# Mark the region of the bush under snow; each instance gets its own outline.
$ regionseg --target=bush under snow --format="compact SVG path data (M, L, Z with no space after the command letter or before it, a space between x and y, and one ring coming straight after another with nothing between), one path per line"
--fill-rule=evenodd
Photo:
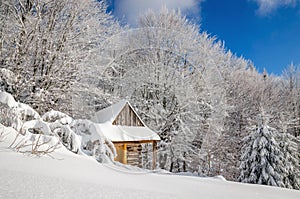
M29 106L25 104L18 102L16 102L12 95L9 94L5 92L0 91L0 115L1 113L0 123L5 125L7 126L11 126L17 130L18 131L20 130L23 124L23 122L33 120L31 119L36 119L40 118L39 114L33 109Z
M116 154L115 148L111 141L109 140L102 134L100 129L98 125L90 121L85 119L86 120L76 120L72 123L72 127L76 133L76 134L81 135L82 139L82 141L81 145L84 151L88 154L96 157L98 161L102 162L106 162L115 158Z
M3 139L5 132L11 132L12 128L16 138L12 141L11 148L13 148L20 152L29 152L33 154L40 155L49 154L59 146L63 145L64 146L71 151L75 153L84 153L94 157L101 162L108 162L113 160L116 155L115 148L111 141L106 138L102 133L98 125L88 120L75 120L66 114L64 113L52 110L46 113L41 118L38 113L29 106L25 104L17 102L14 99L10 94L0 91L0 111L1 117L0 122L1 126L0 131L1 139Z

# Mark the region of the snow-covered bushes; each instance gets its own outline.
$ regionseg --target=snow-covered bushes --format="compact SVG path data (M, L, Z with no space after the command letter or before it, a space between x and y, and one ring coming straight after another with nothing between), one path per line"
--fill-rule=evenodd
M79 136L75 134L73 130L71 129L70 124L74 121L71 117L66 114L62 113L58 111L51 110L43 115L42 118L44 121L48 123L49 127L50 128L53 135L59 137L63 145L71 151L77 154L80 150L81 140Z
M0 91L0 116L1 114L0 123L1 127L0 132L0 140L2 139L5 132L12 127L15 137L10 146L12 148L19 152L25 153L29 152L36 155L48 155L61 145L65 146L66 148L75 153L85 153L88 155L94 156L98 161L103 162L112 161L116 155L115 148L111 141L106 138L102 133L98 125L88 120L75 120L66 114L58 111L53 111L46 112L41 118L38 113L29 106L25 104L17 102L14 99L10 94Z
M20 130L23 124L23 122L29 121L33 119L37 119L40 118L39 114L33 109L29 106L25 104L18 102L16 102L14 98L9 94L5 92L0 91L0 115L1 113L0 123L1 123L7 126L11 126L17 130L18 131Z
M1 124L0 125L0 141L4 141L5 139L9 139L10 144L8 147L21 153L25 153L32 154L38 156L47 155L51 156L50 154L61 146L59 140L59 138L53 136L38 134L34 134L28 131L24 131L23 134L22 134L11 127L7 127Z
M53 133L59 137L63 145L71 151L75 153L78 153L80 149L80 146L81 142L79 136L75 134L69 125L65 125L58 122L57 122L49 124L51 129L52 129Z
M12 91L14 91L14 87L13 85L17 82L16 77L13 72L9 70L4 68L0 68L0 91L14 92Z
M64 113L57 111L52 110L46 113L42 116L42 119L47 122L53 122L51 123L58 121L56 122L61 122L59 123L66 125L64 124L69 124L74 120L71 117Z
M115 158L116 154L115 148L111 141L109 140L102 134L100 129L98 125L88 120L76 120L72 123L72 127L76 133L82 137L82 141L81 145L84 152L90 155L95 156L98 161L101 162L106 162Z
M27 132L29 132L33 134L50 135L52 135L51 130L48 124L45 122L41 120L30 120L32 121L28 121L23 124L21 129L20 132L20 133L24 135Z
M18 152L25 153L30 153L34 155L40 156L47 155L51 156L52 155L49 155L61 146L58 138L57 137L38 134L37 134L28 133L24 135L17 134L16 138L12 144L9 146L14 149Z
M102 133L99 127L94 123L88 120L75 120L66 114L56 111L52 111L45 113L42 117L43 120L49 123L49 126L53 134L58 136L61 140L62 144L70 150L76 153L80 151L95 157L99 162L105 162L113 160L116 155L115 149L111 141L106 138Z

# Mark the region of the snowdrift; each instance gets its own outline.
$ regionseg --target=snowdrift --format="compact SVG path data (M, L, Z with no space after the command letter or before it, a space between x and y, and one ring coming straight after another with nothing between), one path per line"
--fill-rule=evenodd
M47 156L42 156L38 157L29 153L20 154L7 148L14 139L17 133L13 128L0 125L0 177L0 199L43 199L62 198L66 199L81 198L93 199L96 198L130 198L135 199L146 198L201 198L224 199L264 199L268 198L277 199L296 199L300 198L300 191L286 189L274 187L230 182L220 179L173 175L168 173L154 173L144 170L137 171L129 167L125 168L111 163L100 164L90 156L79 155L72 152L63 147L58 148L51 153L51 157Z

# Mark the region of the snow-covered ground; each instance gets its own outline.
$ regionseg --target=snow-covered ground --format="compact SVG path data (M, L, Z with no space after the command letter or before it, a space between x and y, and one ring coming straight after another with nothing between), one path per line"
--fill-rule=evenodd
M52 153L52 157L46 156L38 157L33 155L18 153L8 148L14 137L12 133L8 132L0 137L0 198L5 199L28 198L32 199L57 198L145 198L208 198L250 199L266 198L279 199L300 199L300 191L291 190L273 187L230 182L218 179L173 175L166 173L155 173L144 170L134 170L112 164L100 164L90 157L82 155L77 155L62 147Z

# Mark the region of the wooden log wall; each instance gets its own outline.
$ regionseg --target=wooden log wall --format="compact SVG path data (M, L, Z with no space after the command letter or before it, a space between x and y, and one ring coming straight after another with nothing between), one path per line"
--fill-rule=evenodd
M141 167L142 167L142 148L141 144L131 144L127 146L127 164L134 166Z
M156 162L157 160L156 155L157 151L156 150L157 146L156 141L152 141L152 143L126 143L128 144L122 143L115 143L116 150L117 154L115 161L121 162L121 163L139 167L142 168L152 169L156 169Z

